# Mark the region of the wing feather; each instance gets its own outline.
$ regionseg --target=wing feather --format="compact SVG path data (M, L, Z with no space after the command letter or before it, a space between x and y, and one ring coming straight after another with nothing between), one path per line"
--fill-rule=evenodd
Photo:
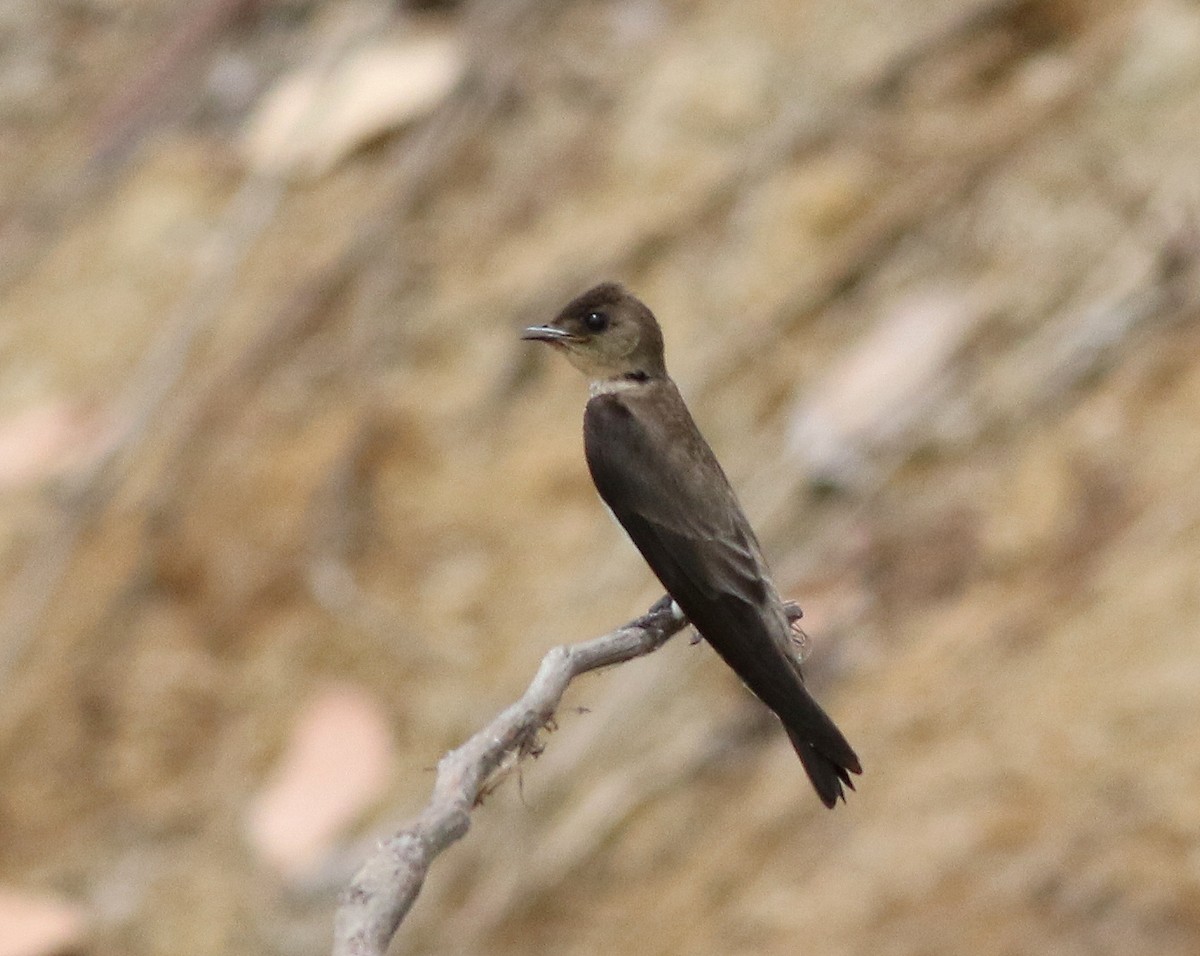
M823 798L840 792L839 780L846 780L844 767L859 771L858 759L836 726L805 690L798 663L791 649L787 619L754 536L723 473L671 383L669 393L649 396L660 403L656 409L630 407L628 393L599 396L589 402L585 418L585 451L597 489L658 578L706 640L764 703L782 719Z
M723 471L696 428L673 385L669 394L655 396L670 414L634 414L623 394L603 396L590 400L585 417L585 451L597 491L632 537L629 522L645 526L644 542L655 554L645 555L655 573L668 572L667 563L675 565L677 582L710 599L728 595L740 596L753 605L771 598L774 589L757 541L736 500ZM675 426L665 435L665 425Z

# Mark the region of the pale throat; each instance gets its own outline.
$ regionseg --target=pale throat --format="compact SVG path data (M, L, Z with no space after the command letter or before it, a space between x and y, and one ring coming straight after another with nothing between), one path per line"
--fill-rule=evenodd
M591 397L623 392L644 387L650 377L633 365L616 370L610 362L598 360L591 355L574 350L568 349L565 354L569 362L589 378L589 392Z
M647 379L641 378L632 378L625 374L617 377L592 379L589 384L589 396L594 398L598 396L619 393L644 388L647 384Z

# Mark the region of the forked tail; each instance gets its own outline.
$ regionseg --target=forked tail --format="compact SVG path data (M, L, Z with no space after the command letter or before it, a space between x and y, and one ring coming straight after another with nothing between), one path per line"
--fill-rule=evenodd
M857 756L833 723L822 710L821 716L828 725L820 735L824 740L825 746L812 743L813 735L810 727L796 728L785 724L785 728L808 776L823 803L831 809L840 797L845 802L844 786L855 790L850 774L861 774L862 770ZM830 729L836 735L833 746L828 746Z

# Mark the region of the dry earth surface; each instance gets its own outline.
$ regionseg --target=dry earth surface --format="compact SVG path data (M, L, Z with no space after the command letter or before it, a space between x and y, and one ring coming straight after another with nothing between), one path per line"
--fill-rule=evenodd
M417 13L366 0L7 0L0 16L0 383L0 883L75 902L88 927L66 950L92 956L315 954L327 951L333 900L371 839L423 806L437 758L519 694L548 646L605 632L658 597L648 571L597 503L583 464L578 423L586 389L574 371L518 341L517 332L599 277L623 279L658 311L675 376L760 531L783 591L805 607L812 684L863 757L859 791L833 813L820 808L781 732L706 648L678 637L657 654L574 686L539 759L525 762L484 801L469 836L441 860L393 950L428 954L1192 954L1200 950L1200 182L1200 7L1188 0L517 0ZM250 171L242 137L270 89L288 71L418 31L450 31L465 44L466 77L426 120L365 142L323 175ZM334 681L382 707L392 736L383 792L304 875L282 875L253 848L247 821L287 747L302 704Z

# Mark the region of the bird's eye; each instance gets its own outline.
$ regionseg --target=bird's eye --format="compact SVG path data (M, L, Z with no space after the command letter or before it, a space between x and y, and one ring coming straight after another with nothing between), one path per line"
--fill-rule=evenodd
M598 333L603 331L609 326L609 319L606 313L599 311L593 311L588 313L584 316L583 323L586 329L592 333Z

